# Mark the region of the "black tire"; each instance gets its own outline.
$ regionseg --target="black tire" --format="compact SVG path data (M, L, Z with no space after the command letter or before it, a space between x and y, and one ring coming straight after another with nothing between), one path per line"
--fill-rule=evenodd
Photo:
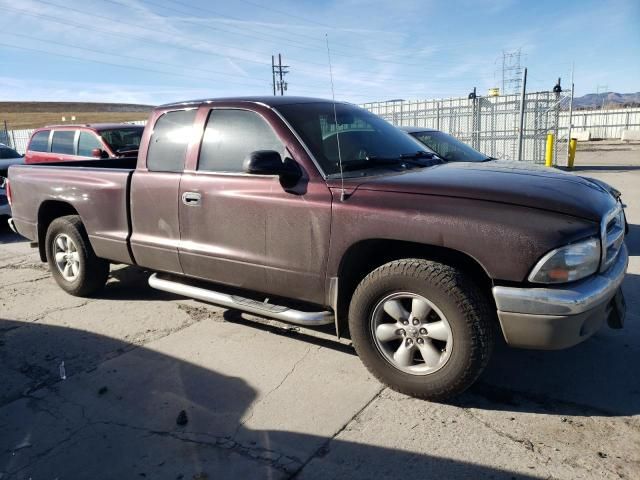
M402 259L382 265L364 278L355 291L349 308L349 323L351 338L357 353L368 370L384 384L397 391L411 396L430 400L443 401L461 393L476 380L488 363L493 348L495 317L488 300L467 274L449 265L422 259ZM372 328L374 307L384 298L397 292L410 292L426 298L443 313L450 327L453 345L446 363L432 373L420 375L403 371L392 364L377 347Z
M90 296L103 288L108 278L109 272L109 262L96 256L91 246L85 229L79 216L71 215L57 218L48 227L45 242L47 259L50 271L55 280L61 288L71 295L82 297ZM66 235L74 242L79 258L79 272L73 281L66 280L55 262L54 247L56 240L60 234Z

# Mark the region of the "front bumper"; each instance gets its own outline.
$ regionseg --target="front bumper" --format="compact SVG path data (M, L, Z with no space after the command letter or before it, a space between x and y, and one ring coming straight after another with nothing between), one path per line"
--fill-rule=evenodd
M516 347L538 349L560 349L572 346L586 339L601 328L609 313L613 299L624 278L628 263L628 253L624 243L614 263L606 271L572 284L555 287L525 288L497 286L492 289L498 312L498 316L504 337L508 344Z

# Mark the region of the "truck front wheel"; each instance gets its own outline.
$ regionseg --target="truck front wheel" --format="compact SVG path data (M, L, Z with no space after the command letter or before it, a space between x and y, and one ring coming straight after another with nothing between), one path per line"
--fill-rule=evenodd
M109 272L109 262L97 257L90 244L84 227L79 216L70 215L57 218L49 226L45 240L48 265L53 277L62 289L74 296L89 296L103 288L106 283Z
M354 293L349 310L349 324L351 337L356 351L368 370L382 382L397 391L416 397L432 400L445 400L462 392L476 380L488 362L493 346L493 317L489 303L475 284L463 271L448 265L422 259L402 259L382 265L364 278Z

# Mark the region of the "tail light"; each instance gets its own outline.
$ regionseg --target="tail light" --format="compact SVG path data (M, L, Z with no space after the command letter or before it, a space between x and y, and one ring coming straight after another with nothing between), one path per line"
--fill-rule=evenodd
M12 193L10 183L8 177L5 181L6 195L9 206L12 206Z

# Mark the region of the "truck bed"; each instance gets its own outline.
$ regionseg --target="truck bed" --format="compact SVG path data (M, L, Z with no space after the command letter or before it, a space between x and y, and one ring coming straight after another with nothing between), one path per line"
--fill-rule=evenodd
M47 216L63 210L67 214L78 213L81 217L96 255L103 258L122 263L133 263L128 244L131 228L129 201L131 177L136 165L136 158L125 158L70 162L66 162L12 166L9 171L9 177L13 199L12 217L16 225L20 227L20 231L32 241L39 242L44 241L42 229L38 230L38 224L46 222Z

